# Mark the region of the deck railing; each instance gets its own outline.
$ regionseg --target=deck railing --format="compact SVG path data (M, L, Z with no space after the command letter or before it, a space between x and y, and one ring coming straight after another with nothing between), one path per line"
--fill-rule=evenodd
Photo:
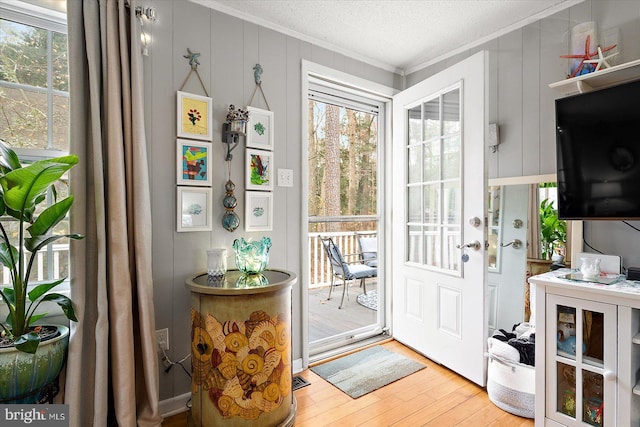
M39 252L36 257L36 261L32 269L30 282L33 283L37 281L52 280L59 279L68 274L68 269L67 267L69 255L69 243L64 244L53 244L50 249L44 249ZM3 266L0 272L0 283L3 285L11 284L11 274L9 268ZM25 250L24 256L27 261L31 254Z
M351 230L346 232L319 232L309 233L309 251L308 249L309 257L310 274L308 283L310 288L330 285L332 272L330 263L322 246L321 237L331 237L335 243L340 249L347 261L354 261L359 251L357 236L376 236L376 231L358 231L357 234Z

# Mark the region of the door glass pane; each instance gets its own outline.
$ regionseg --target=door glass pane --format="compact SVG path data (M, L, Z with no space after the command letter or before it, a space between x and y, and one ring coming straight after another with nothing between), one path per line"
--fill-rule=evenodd
M585 351L583 355L583 362L594 366L603 367L603 337L604 315L601 313L586 310L582 312L583 314L583 340L585 347Z
M461 214L461 191L459 181L444 182L443 203L444 214L443 223L448 224L460 224L461 220L460 216Z
M408 134L409 144L407 148L408 167L407 176L408 220L407 227L413 226L421 220L423 236L422 245L424 257L421 262L426 266L431 266L461 272L460 253L455 246L462 243L461 227L462 217L461 158L460 112L459 87L447 93L430 98L421 104L421 125L422 138L421 151L417 146L411 145L419 141L414 121L418 115L418 107L408 108L409 124ZM412 256L415 243L409 242L408 256Z
M422 203L421 194L422 186L413 186L408 188L408 221L411 223L422 222L422 217L421 213L422 209Z
M594 426L600 427L604 426L604 401L603 376L586 370L582 370L583 380L583 421Z
M421 116L421 106L419 105L408 110L408 144L414 144L422 141Z
M416 145L408 148L408 157L407 161L408 169L408 182L413 183L422 182L422 174L421 176L422 168L421 162L422 158L422 145Z
M407 258L409 262L423 263L422 238L422 227L418 226L409 226L407 239L408 243L408 251Z
M459 263L461 259L461 251L456 247L461 244L461 238L460 227L456 225L456 226L443 228L443 234L445 241L444 250L443 267L450 270L459 270Z
M437 267L441 267L440 257L441 251L441 241L440 232L438 227L425 227L424 235L425 259L424 263L429 266Z
M424 103L424 142L440 136L441 129L440 128L440 100L438 96L436 98Z
M460 132L460 92L458 88L443 95L443 108L444 112L443 123L443 135L448 135Z
M440 184L432 184L424 186L424 222L430 224L436 224L440 222L440 208L439 204Z
M459 136L449 138L445 138L443 144L443 160L442 169L443 179L460 178L460 159L461 161L460 152L461 152L460 147L461 141Z
M575 367L563 363L557 362L557 411L574 418L576 417L576 372Z
M440 179L440 140L433 140L424 144L424 157L423 161L424 169L424 181L428 182Z

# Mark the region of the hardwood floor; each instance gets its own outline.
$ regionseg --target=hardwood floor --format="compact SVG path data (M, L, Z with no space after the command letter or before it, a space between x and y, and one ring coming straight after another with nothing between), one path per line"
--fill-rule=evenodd
M404 355L425 364L427 368L413 374L357 399L351 398L309 370L299 374L312 383L294 392L297 400L298 409L295 427L378 426L412 427L421 426L506 426L511 427L534 426L533 420L517 417L501 410L490 401L485 390L395 341L381 344L388 349ZM188 413L182 413L165 420L162 425L166 427L183 427L188 425Z

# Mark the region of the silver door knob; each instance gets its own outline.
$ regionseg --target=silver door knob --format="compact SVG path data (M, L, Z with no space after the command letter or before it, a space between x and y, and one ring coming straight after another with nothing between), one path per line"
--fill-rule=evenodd
M520 249L522 246L522 241L518 239L515 239L505 244L501 244L501 247L504 247L513 246L514 249Z
M481 244L479 241L475 240L476 241L471 242L461 245L456 245L456 248L461 249L467 248L471 248L475 250L479 250L481 248Z

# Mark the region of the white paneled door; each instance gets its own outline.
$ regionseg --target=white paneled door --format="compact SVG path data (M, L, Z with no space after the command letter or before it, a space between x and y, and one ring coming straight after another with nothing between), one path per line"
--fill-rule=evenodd
M486 81L487 53L481 52L396 95L393 102L393 251L393 337L480 385L485 385L485 358L487 322L485 311L487 267L485 245L486 178L484 157L487 122Z

